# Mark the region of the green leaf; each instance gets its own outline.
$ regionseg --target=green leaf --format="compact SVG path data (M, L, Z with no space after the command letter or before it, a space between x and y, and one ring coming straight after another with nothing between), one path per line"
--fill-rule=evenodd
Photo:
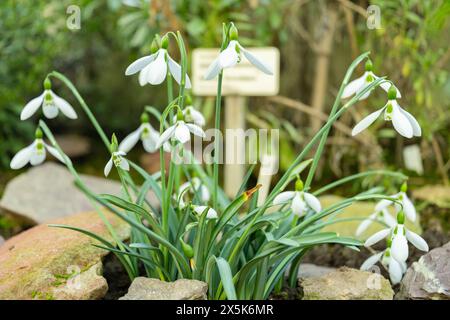
M216 257L215 259L223 286L225 292L228 299L231 300L237 300L236 290L233 282L233 278L232 274L231 269L227 261L221 257Z

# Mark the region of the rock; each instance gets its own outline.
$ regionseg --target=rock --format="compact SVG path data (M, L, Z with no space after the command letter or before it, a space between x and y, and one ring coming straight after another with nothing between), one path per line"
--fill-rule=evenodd
M374 211L375 203L373 202L364 202L360 201L354 203L350 206L342 210L342 212L337 215L337 218L367 218ZM337 232L339 235L344 236L355 237L355 233L357 228L361 222L361 220L355 220L351 221L347 221L335 223L327 226L322 230L325 232ZM325 195L320 197L320 200L323 208L326 208L345 199L341 197L332 195ZM364 240L371 235L385 227L378 223L374 222L369 227L361 236L361 240ZM422 232L418 218L415 223L411 223L408 219L405 224L410 230L420 234ZM394 209L390 212L394 217Z
M4 239L0 234L0 246L2 246L5 241Z
M450 299L450 242L442 247L434 249L420 258L418 262L414 262L410 268L409 267L401 283L399 292L396 298L403 299Z
M319 277L327 274L332 272L336 270L335 268L320 266L314 264L308 263L302 263L299 268L298 274L298 278L304 278Z
M157 153L145 153L139 158L140 160L141 165L145 170L151 174L153 174L160 171L160 156L159 152L155 152ZM170 153L169 153L164 153L165 168L167 171L170 165L171 155Z
M64 166L50 162L47 162L40 166L32 168L25 173L18 176L9 182L5 190L3 197L0 202L0 207L32 224L37 224L44 223L62 217L69 216L76 213L93 210L92 205L88 199L73 183L73 177ZM121 195L121 187L119 183L112 180L86 175L80 175L82 179L90 189L99 194L103 193L108 194L117 195ZM149 193L148 198L150 202L157 203L153 193Z
M450 186L438 185L431 185L429 186L425 186L419 189L417 189L412 192L413 197L419 200L425 201L435 205L441 208L450 208Z
M0 300L6 299L101 299L105 294L108 287L105 279L101 278L101 259L109 252L91 245L97 241L85 235L75 231L42 225L38 225L6 241L0 248ZM102 220L96 212L86 212L53 221L52 223L73 226L88 230L103 237L109 241L114 242ZM112 214L104 212L106 217L121 240L129 239L130 231L130 226Z
M300 279L299 283L303 290L304 294L303 300L392 300L394 293L390 285L389 281L379 274L343 267L335 271L320 277L316 277L304 279Z
M83 136L74 134L62 134L60 135L56 135L55 138L61 148L68 157L72 159L75 158L87 155L90 152L91 146L89 139Z
M196 280L180 279L173 282L165 282L158 279L138 277L132 283L127 294L118 300L206 300L207 296L206 296L208 285L201 281Z

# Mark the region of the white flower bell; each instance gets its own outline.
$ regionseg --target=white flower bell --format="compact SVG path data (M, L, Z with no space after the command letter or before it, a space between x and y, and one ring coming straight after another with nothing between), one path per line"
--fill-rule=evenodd
M159 137L159 132L154 129L149 122L148 114L143 113L141 117L141 124L138 129L129 134L119 145L119 150L128 153L136 144L140 139L146 152L152 153L158 150L156 147Z
M192 100L190 96L188 95L185 100L186 106L182 111L182 113L184 117L184 121L190 123L192 123L200 127L202 127L205 125L206 121L202 113L197 110L196 110L194 106L192 106ZM174 116L174 122L176 122L177 116Z
M370 215L367 219L363 220L356 230L356 236L359 236L364 233L373 222L376 221L387 224L388 226L393 227L396 223L396 221L391 215L386 208L381 209L383 210L375 210L375 212Z
M218 218L218 214L217 213L214 209L207 206L193 206L193 210L199 215L202 215L207 209L207 213L206 218L209 219L216 219Z
M39 96L33 99L26 104L22 111L20 115L20 119L25 120L29 118L42 106L43 112L48 119L52 119L56 117L60 111L66 116L71 119L77 119L77 115L73 108L67 101L60 97L55 94L51 89L51 82L47 77L44 82L44 92Z
M380 78L373 73L373 67L372 63L369 59L365 65L365 71L363 75L347 84L343 91L342 98L347 98L355 94L359 94L362 91L375 80ZM390 85L387 81L380 84L381 88L387 92L389 91ZM368 91L358 99L361 100L366 99L370 95L371 91ZM397 90L396 98L401 98L401 93Z
M406 194L407 190L407 186L406 182L402 184L400 192L391 196L391 197L396 199L396 200L401 202L401 205L397 203L387 199L382 200L376 205L375 210L383 210L389 206L394 205L397 211L403 210L406 216L409 220L413 222L416 220L417 214L416 210L412 202Z
M205 133L202 128L194 124L184 122L184 118L183 113L179 110L177 114L177 120L175 124L165 130L161 135L155 148L160 148L164 144L173 138L174 139L182 144L183 144L190 140L190 133L201 137L205 137Z
M352 131L352 135L354 136L358 134L367 128L384 112L384 117L385 121L392 121L395 130L401 135L407 138L411 138L414 136L421 136L421 128L419 124L415 118L409 113L405 110L400 107L396 100L396 95L397 91L394 86L391 86L388 92L388 101L386 105L382 108L370 114L364 118L354 127Z
M29 163L33 166L39 165L43 163L46 157L46 151L47 151L60 161L64 163L65 161L57 149L46 144L43 140L43 136L42 131L38 128L35 135L35 141L28 146L20 150L12 159L10 163L11 169L20 169Z
M316 213L321 211L321 205L319 200L313 195L309 193L303 191L303 183L299 178L296 182L295 187L296 191L289 191L283 192L277 195L272 203L276 205L285 203L290 201L290 208L294 214L300 217L304 216L310 207Z
M152 44L151 50L152 54L148 56L145 56L135 61L129 65L125 72L125 75L132 75L140 71L139 78L139 82L141 86L143 86L148 83L154 85L161 84L165 79L169 71L178 84L180 84L182 75L181 72L181 66L170 57L167 51L169 40L167 35L161 39L161 46L160 48L155 38ZM185 86L187 89L191 88L191 81L186 73Z
M241 57L240 53L242 52L246 59L257 68L263 72L269 75L273 75L273 71L265 63L261 61L252 54L241 45L238 41L238 32L235 26L232 25L229 32L230 40L228 45L211 64L208 68L204 77L206 80L210 80L216 77L223 69L233 67L241 61Z
M118 145L116 136L113 134L111 146L111 157L107 163L106 164L104 170L104 174L106 178L109 174L112 168L113 164L117 167L121 168L122 170L129 171L129 164L127 160L123 157L126 155L126 152L119 150L118 149Z
M194 177L189 181L188 181L182 184L179 189L179 194L181 195L185 194L186 191L191 191L189 192L193 194L197 193L199 196L199 200L204 203L207 203L210 199L210 193L208 189L202 182L198 177Z

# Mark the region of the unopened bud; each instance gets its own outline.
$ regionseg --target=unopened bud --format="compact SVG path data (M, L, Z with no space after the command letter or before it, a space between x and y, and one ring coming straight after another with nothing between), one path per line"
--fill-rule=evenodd
M169 39L167 35L164 35L161 40L161 46L163 49L167 49L169 45Z
M152 54L156 53L159 49L159 45L156 36L152 42L150 50Z

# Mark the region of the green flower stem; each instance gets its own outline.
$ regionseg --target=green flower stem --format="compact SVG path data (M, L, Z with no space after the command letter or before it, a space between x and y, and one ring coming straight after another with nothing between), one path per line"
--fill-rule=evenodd
M219 137L216 136L214 142L214 151L213 174L213 207L217 209L218 207L218 196L219 174L219 164L218 164L220 157L220 150L219 152L220 144ZM221 104L222 81L223 79L223 71L221 71L218 76L217 94L216 98L215 115L215 131L220 130Z

